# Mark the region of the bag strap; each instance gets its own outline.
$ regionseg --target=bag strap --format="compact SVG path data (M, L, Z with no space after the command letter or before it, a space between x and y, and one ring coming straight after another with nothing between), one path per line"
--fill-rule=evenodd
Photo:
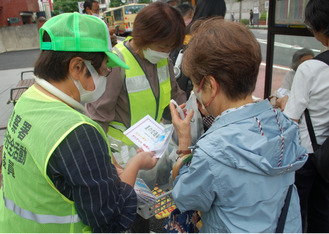
M276 233L283 233L284 228L286 220L287 214L289 207L292 192L293 184L291 184L288 189L287 196L286 194L285 202L283 207L279 218L278 223L276 230Z
M315 152L319 147L319 145L317 143L315 135L314 130L309 113L308 109L306 107L305 112L305 116L307 127L311 141L313 150ZM312 59L315 59L321 61L325 63L329 66L329 50L326 51L319 54Z
M313 58L314 59L319 60L327 64L328 66L329 64L329 50L326 51L321 53Z
M318 146L314 131L310 116L308 109L306 107L305 112L305 116L307 127L311 141L313 150L314 152L319 148L319 144Z

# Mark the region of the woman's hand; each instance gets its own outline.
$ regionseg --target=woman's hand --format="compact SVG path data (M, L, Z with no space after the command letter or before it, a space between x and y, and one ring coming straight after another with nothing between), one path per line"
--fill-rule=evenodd
M121 180L126 183L134 187L135 181L139 170L148 170L153 168L156 164L158 160L158 158L154 158L154 152L146 152L142 151L142 152L137 153L137 155L131 158L128 162L123 171L120 175Z
M141 147L137 149L137 153L144 152L143 147L142 149Z
M153 168L156 164L158 160L158 158L154 158L154 152L147 152L144 151L137 153L136 157L135 155L137 161L138 161L140 171L141 170L148 170Z
M275 107L278 108L282 109L281 110L282 112L285 108L285 106L288 100L289 96L287 95L284 96L284 97L276 99Z
M169 105L171 113L172 118L172 122L173 124L178 137L179 143L179 149L184 150L188 149L188 148L191 144L191 125L190 123L194 113L193 110L189 111L186 116L184 120L181 119L179 114L174 104L170 103ZM185 107L185 103L179 107L183 108Z

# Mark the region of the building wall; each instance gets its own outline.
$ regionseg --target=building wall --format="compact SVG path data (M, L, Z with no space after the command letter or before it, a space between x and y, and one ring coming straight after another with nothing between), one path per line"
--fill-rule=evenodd
M259 12L259 16L261 16L262 13L266 13L265 6L265 1L269 1L267 0L242 0L241 19L249 19L249 15L250 9L253 9L253 11L255 7L258 7ZM229 19L232 12L234 12L235 19L238 20L239 20L240 5L240 2L236 2L235 0L225 0L227 8L226 19Z
M6 26L10 26L8 24L7 18L13 18L17 17L20 21L17 23L12 23L11 26L19 25L23 25L23 20L21 14L21 13L26 12L38 12L39 10L38 0L0 0L0 27Z
M12 51L14 51L36 49L40 48L38 28L37 24L25 24L25 25L5 27L0 27L0 53Z

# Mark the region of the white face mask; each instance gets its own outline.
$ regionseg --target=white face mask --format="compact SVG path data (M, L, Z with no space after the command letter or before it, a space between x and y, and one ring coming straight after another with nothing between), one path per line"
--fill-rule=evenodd
M93 81L95 85L95 89L93 91L89 91L85 90L79 80L76 80L72 78L74 82L80 93L80 102L87 103L95 102L96 101L102 96L105 91L106 88L107 78L103 76L100 76L95 69L91 64L90 61L88 61L84 60L85 65L86 63L87 68L91 74Z
M98 17L99 19L99 14L97 13L92 13L92 15Z
M150 63L155 64L156 64L161 60L169 57L169 53L160 52L152 50L149 48L148 48L145 50L143 49L144 58L148 60Z

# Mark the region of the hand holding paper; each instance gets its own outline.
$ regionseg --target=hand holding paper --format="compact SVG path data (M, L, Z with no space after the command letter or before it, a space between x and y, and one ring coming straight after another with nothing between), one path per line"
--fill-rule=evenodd
M148 115L142 119L125 131L124 134L139 147L140 147L145 151L155 151L155 158L161 158L167 148L173 132L173 126L164 127L158 123L151 117Z

